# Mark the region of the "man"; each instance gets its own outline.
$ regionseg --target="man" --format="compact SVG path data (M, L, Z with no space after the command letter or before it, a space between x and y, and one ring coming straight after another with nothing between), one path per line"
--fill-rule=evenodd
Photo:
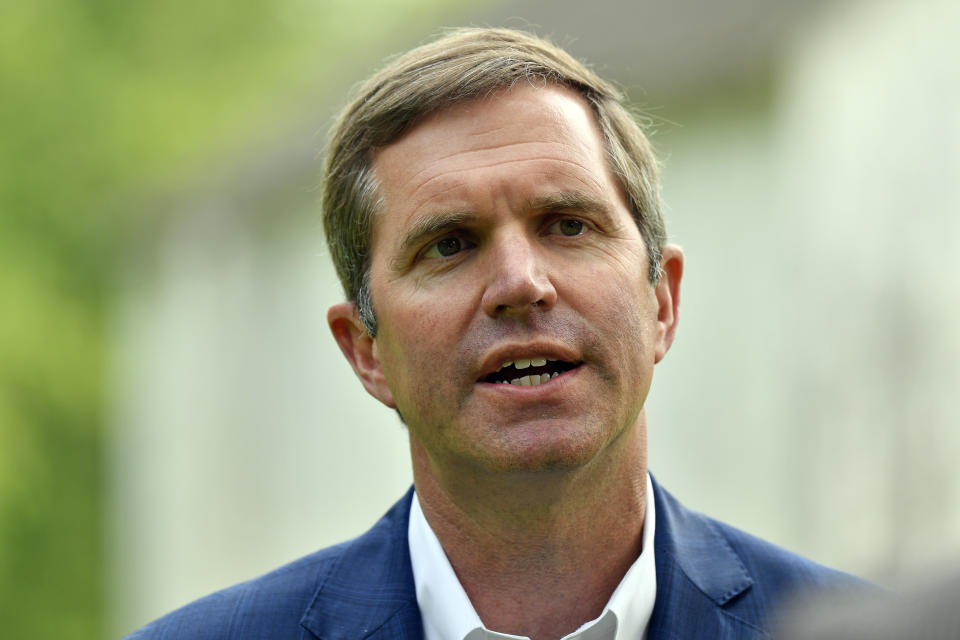
M684 256L679 248L666 243L658 196L656 163L644 134L626 112L616 91L568 54L539 39L508 30L460 30L398 58L365 84L334 126L326 162L324 208L328 244L349 301L332 307L327 317L334 336L368 393L399 412L409 431L415 487L367 534L190 605L139 631L134 637L274 638L581 639L767 637L777 604L794 593L855 581L683 508L647 475L645 403L655 365L666 355L675 334Z

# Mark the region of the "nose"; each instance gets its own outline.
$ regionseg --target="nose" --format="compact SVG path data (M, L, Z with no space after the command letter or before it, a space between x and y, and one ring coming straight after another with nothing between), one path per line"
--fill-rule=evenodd
M534 306L543 311L548 310L556 304L557 293L545 258L527 237L515 237L496 242L496 247L489 255L489 275L482 301L483 310L491 317L527 314Z

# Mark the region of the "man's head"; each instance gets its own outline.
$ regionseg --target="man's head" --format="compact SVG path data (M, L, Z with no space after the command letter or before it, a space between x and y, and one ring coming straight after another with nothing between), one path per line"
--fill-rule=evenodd
M469 31L458 34L403 57L371 82L366 99L352 104L332 143L327 190L327 227L335 260L355 300L332 306L327 318L337 342L369 394L401 413L409 428L416 478L431 477L448 486L471 476L598 468L618 458L627 468L646 468L642 411L655 365L669 349L674 333L683 258L679 249L663 243L663 226L657 205L654 164L645 140L605 85L563 53L521 33ZM337 237L352 238L351 256L338 255ZM339 191L331 186L337 173L355 188ZM433 88L416 101L395 97L423 93L423 86ZM619 148L631 162L616 160ZM570 71L559 77L552 67ZM418 84L417 92L402 83Z
M499 29L461 29L397 58L360 87L354 100L347 106L334 126L327 152L323 187L324 229L337 272L349 300L356 303L361 320L372 337L377 334L377 319L369 285L373 228L382 204L372 160L375 152L400 138L404 132L423 118L458 103L486 96L525 83L537 86L560 86L573 90L588 103L599 126L610 168L625 192L630 211L644 241L649 259L647 270L651 284L659 279L661 250L666 238L659 200L656 162L646 137L623 105L623 97L617 90L564 51L547 42L523 32Z

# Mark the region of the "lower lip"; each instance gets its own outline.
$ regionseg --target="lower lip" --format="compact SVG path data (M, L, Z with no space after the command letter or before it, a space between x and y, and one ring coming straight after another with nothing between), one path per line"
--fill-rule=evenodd
M547 393L551 393L570 382L583 367L582 364L574 368L563 372L546 382L536 385L523 385L503 383L477 382L481 387L496 392L511 394L536 395Z

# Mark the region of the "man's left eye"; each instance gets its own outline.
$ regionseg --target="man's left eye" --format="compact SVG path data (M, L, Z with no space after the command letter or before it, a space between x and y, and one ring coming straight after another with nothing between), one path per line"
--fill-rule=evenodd
M564 218L555 222L549 227L549 231L562 235L571 237L581 235L584 231L584 223L580 220L573 218Z

